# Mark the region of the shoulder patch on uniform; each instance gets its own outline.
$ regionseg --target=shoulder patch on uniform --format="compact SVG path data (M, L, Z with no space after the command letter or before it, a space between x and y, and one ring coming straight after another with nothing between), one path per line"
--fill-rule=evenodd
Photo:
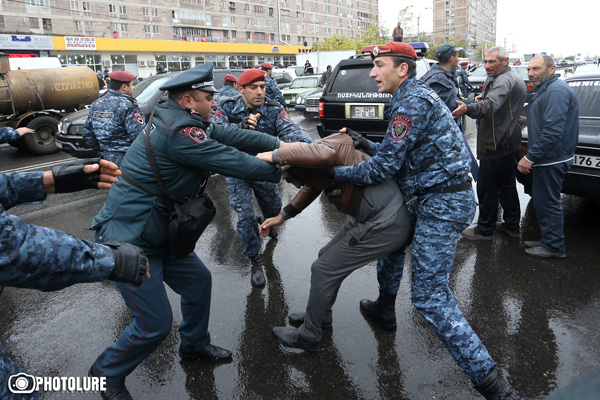
M215 113L212 120L215 124L216 123L224 116L224 112L223 111L219 109L220 110L215 111Z
M396 115L392 120L390 133L392 137L395 141L399 141L403 139L407 134L411 125L413 124L412 120L406 116L402 115Z
M294 123L293 122L288 112L284 109L279 114L279 115L283 121L290 123Z
M141 125L144 125L144 119L141 113L136 112L136 113L133 114L134 119Z
M440 99L439 95L433 90L430 90L428 93L428 95L434 99L435 101L439 101Z
M188 127L181 129L180 133L185 136L186 136L195 142L198 143L208 140L208 138L205 131L202 129L198 127Z
M114 112L108 112L94 111L93 116L95 118L112 119L114 114L112 113Z

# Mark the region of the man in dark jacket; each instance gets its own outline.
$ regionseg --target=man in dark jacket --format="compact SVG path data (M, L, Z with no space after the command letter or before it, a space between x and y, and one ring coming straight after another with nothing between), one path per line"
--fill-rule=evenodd
M572 89L555 74L556 67L552 58L544 55L533 58L528 65L528 77L537 90L527 110L528 140L528 153L518 164L519 171L524 174L532 173L532 198L541 235L541 241L525 241L526 253L533 256L562 258L566 257L564 233L564 216L560 194L565 175L572 165L579 134L579 107L577 98Z
M365 155L354 147L354 138L344 133L338 133L307 145L289 147L257 155L260 159L282 165L291 165L287 172L290 181L301 189L279 215L268 219L261 224L261 235L267 235L270 229L297 215L324 192L328 200L342 212L353 217L331 241L320 250L318 258L311 266L311 287L306 312L289 314L290 323L301 325L299 329L282 327L274 327L273 333L277 340L286 346L311 352L317 350L322 336L322 328L332 327L332 308L341 284L352 272L368 263L404 247L410 236L411 224L403 196L397 183L392 180L371 186L357 186L350 183L337 183L312 173L314 168L351 165L366 161ZM357 141L362 141L360 134L350 131Z
M480 161L477 195L479 202L479 218L476 226L465 229L462 233L463 238L474 240L492 240L496 228L514 237L519 237L520 207L515 178L516 164L516 153L520 146L520 130L517 123L525 102L526 87L522 78L511 71L508 65L509 60L507 50L501 47L492 47L484 58L484 66L488 76L481 96L477 96L477 101L468 105L458 100L459 105L451 114L456 118L466 114L472 118L480 119L477 140L477 157ZM497 223L498 202L502 206L504 222Z
M167 191L173 198L189 198L200 191L208 178L209 171L243 179L279 182L280 168L247 154L273 150L283 144L278 138L249 130L220 126L209 122L212 110L215 106L212 63L197 66L180 74L163 85L159 90L168 90L169 100L156 108L151 131L141 135L133 142L122 164L123 174L129 178L114 185L102 209L93 222L97 241L117 240L138 245L148 254L151 278L139 289L122 283L117 285L134 319L116 341L97 358L90 371L91 375L106 377L107 389L106 398L131 398L125 386L125 379L166 337L172 326L172 311L164 283L168 284L181 298L182 321L179 326L180 342L179 354L183 359L201 359L212 362L224 362L231 359L231 351L212 345L208 330L212 284L210 272L194 252L177 259L168 253L168 213L164 198L159 195L149 195L147 191L161 193L145 152L145 136L149 135L157 166ZM140 187L131 183L135 180Z

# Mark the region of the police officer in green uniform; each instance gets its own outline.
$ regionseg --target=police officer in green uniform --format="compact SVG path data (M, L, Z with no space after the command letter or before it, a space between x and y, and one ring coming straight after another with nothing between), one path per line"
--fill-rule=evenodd
M182 359L201 359L212 362L224 362L231 359L231 352L211 344L208 328L212 284L210 272L194 252L180 258L169 255L167 230L168 220L167 206L162 196L149 195L143 188L161 194L161 189L154 176L145 151L145 135L150 135L152 148L160 174L170 196L177 198L193 196L207 182L209 171L246 180L279 181L281 173L278 167L247 154L273 150L285 144L275 137L250 130L215 125L209 121L214 102L213 65L209 63L197 66L168 81L158 90L168 90L168 100L156 108L149 133L141 134L132 144L120 168L129 178L114 185L105 204L93 223L97 241L119 240L137 245L145 251L149 260L151 278L140 288L124 284L117 285L134 319L114 344L107 348L95 361L90 371L91 375L107 377L107 390L105 398L131 399L125 385L125 378L158 346L171 330L172 314L164 283L168 284L181 298L182 320L178 328L181 340L179 352ZM131 184L133 179L142 187Z

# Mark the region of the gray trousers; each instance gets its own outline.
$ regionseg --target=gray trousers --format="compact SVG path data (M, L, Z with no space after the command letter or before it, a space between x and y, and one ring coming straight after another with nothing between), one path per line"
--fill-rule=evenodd
M324 321L332 321L332 308L343 280L355 270L374 260L386 255L403 246L409 238L411 230L411 221L401 192L395 181L391 180L381 184L366 187L356 219L349 221L329 243L319 251L318 259L311 266L311 285L304 323L299 329L300 336L309 341L320 341L322 336L321 327Z

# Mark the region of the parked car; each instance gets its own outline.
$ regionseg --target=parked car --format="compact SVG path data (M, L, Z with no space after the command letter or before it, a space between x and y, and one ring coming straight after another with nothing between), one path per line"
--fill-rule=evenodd
M318 88L313 91L307 92L302 94L297 97L297 103L295 107L296 110L303 113L303 116L308 119L312 119L318 117L318 107L319 101L323 91L323 88Z
M292 67L287 68L273 68L273 77L276 81L280 90L289 87L298 76L296 70Z
M563 185L562 192L568 194L590 198L596 201L600 200L600 107L596 106L600 103L600 72L572 75L563 80L573 89L579 101L579 137L572 168L566 175ZM519 153L522 158L527 152L528 135L526 127L522 133L522 147ZM530 175L523 175L518 179L525 187L526 193L530 193Z
M56 144L62 151L73 156L81 158L97 157L98 155L96 151L88 147L82 137L84 123L87 119L90 110L86 108L63 118L58 125L58 131L56 135ZM155 106L162 100L166 100L166 96L158 89L168 80L179 74L178 71L173 73L166 73L153 76L142 81L135 87L133 96L136 100L140 109L144 114L147 121ZM221 79L221 87L223 80Z
M340 61L337 66L333 69L331 77L322 94L318 107L320 122L317 128L320 136L324 137L337 132L344 127L353 129L372 140L381 141L385 135L388 123L383 112L390 107L391 94L378 92L377 84L369 76L370 72L373 67L373 60L365 54ZM423 56L428 50L426 43L411 43L419 55L417 62L417 79L429 70L429 63ZM363 51L369 50L366 47Z
M482 93L483 84L487 78L487 74L485 69L483 66L479 66L473 71L469 74L468 78L473 88L472 93L476 96Z
M302 94L319 88L320 75L307 75L305 76L297 77L289 88L282 90L283 95L288 107L294 107L296 104L297 97Z
M224 85L224 77L228 74L232 74L238 77L247 69L244 68L216 68L213 70L214 84L215 89L221 89Z

